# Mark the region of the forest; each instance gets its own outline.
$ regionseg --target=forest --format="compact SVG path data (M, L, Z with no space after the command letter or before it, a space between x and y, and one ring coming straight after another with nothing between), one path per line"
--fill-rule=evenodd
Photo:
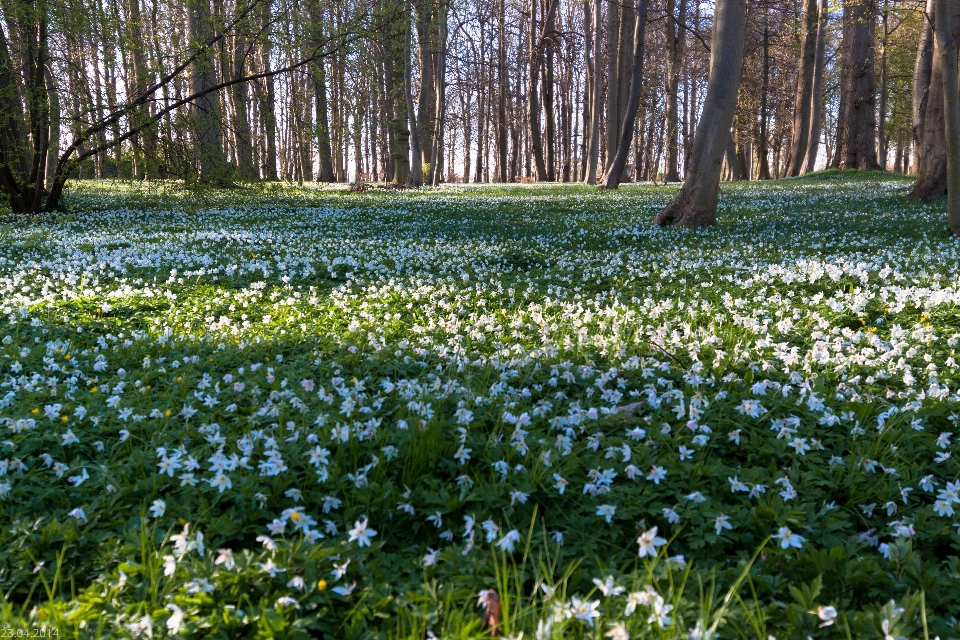
M960 630L960 0L0 0L0 638L188 638L762 640L955 638Z
M625 181L677 182L720 159L725 180L777 179L826 168L893 171L918 176L911 195L923 199L946 193L943 61L934 39L935 2L869 1L836 5L811 1L707 4L690 0L632 2L551 0L454 2L445 0L189 2L134 1L60 2L9 2L3 8L2 75L4 191L16 212L55 210L68 179L175 180L223 185L255 181L383 183L415 187L445 183L580 182L612 188ZM698 132L704 147L698 157L694 147Z

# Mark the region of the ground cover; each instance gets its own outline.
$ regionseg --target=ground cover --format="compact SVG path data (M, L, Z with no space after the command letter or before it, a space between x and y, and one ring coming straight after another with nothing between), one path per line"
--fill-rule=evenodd
M960 600L960 470L957 465L960 249L946 231L940 204L910 204L903 177L829 173L799 180L723 186L719 227L706 230L658 230L649 224L676 189L642 184L607 193L576 186L448 187L427 192L382 193L293 187L194 194L83 182L68 196L69 211L46 218L0 217L0 583L4 629L57 629L63 637L425 637L484 637L476 599L485 588L501 594L504 633L528 637L953 637Z

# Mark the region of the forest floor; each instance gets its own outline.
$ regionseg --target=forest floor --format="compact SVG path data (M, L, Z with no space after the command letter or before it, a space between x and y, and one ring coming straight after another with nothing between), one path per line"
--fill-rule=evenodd
M909 178L828 173L797 180L722 185L720 226L705 230L657 229L650 222L677 186L628 185L613 193L579 186L446 187L425 191L355 193L320 188L250 188L200 193L108 183L79 183L67 194L68 212L36 219L0 216L0 628L77 637L295 637L364 638L483 637L478 592L495 588L503 608L501 631L515 637L796 638L955 637L960 598L960 440L957 347L960 336L960 244L948 235L942 205L907 202Z

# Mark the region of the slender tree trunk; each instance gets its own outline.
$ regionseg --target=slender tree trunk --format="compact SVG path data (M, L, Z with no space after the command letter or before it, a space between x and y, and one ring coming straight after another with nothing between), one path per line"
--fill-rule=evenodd
M629 100L625 111L620 135L614 158L602 181L602 188L618 188L628 154L632 145L634 136L634 128L642 90L642 78L644 51L644 37L647 18L647 8L648 0L641 0L636 7L636 17L632 51L633 65L629 90Z
M434 76L435 85L433 93L436 99L435 114L435 127L432 137L433 142L430 159L430 172L429 183L434 186L440 184L443 180L442 158L446 104L446 84L445 80L447 51L447 31L448 7L444 4L439 7L437 42L437 57Z
M889 35L889 11L886 0L884 0L884 5L881 15L882 29L880 65L880 85L878 119L878 141L877 145L880 169L886 170L887 160L888 142L886 138L887 105L888 95L888 76L887 59Z
M585 183L591 185L596 184L599 158L600 116L601 105L599 64L600 54L601 5L599 0L593 0L593 26L592 43L593 47L592 60L588 60L588 75L591 79L590 98L591 96L589 141L587 152L587 167ZM585 23L585 29L590 28Z
M667 131L666 182L680 182L679 165L679 120L678 100L679 76L682 64L686 33L683 28L686 15L686 0L679 0L678 16L674 15L675 0L667 0L667 44L668 48L666 81L667 87L667 103L666 126Z
M410 146L411 158L408 185L412 187L421 187L423 183L423 164L419 122L415 110L413 97L411 59L412 55L412 21L408 12L408 26L406 34L406 43L404 77L405 98L410 126ZM425 89L421 88L421 96L425 93ZM425 46L422 42L421 49ZM429 56L420 56L425 57L429 60ZM423 71L420 76L423 78Z
M757 152L758 180L770 180L770 173L768 159L768 105L767 98L769 90L770 65L769 44L769 29L765 23L763 34L763 65L760 101L760 112L758 121ZM764 20L766 24L768 16L766 7L761 9L764 13Z
M508 181L507 152L507 130L506 99L509 92L509 85L507 75L505 25L506 21L505 4L506 0L500 0L499 5L498 27L497 78L498 83L497 108L497 143L498 165L499 172L498 181L504 183Z
M659 225L708 226L716 223L720 173L730 130L732 126L743 64L746 23L746 0L717 0L714 15L714 26L711 48L709 79L701 117L695 135L690 174L674 201L657 216L655 223Z

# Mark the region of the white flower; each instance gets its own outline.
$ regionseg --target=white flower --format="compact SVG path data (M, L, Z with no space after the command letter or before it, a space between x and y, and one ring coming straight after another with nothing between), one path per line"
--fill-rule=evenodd
M162 499L158 499L153 502L149 510L153 518L159 518L163 516L165 512L166 504Z
M553 476L555 483L553 486L557 489L560 495L563 495L567 486L569 486L569 482L559 475L555 473Z
M171 616L167 620L166 625L171 635L177 635L179 632L183 622L184 614L181 608L174 604L168 604L166 608L172 612Z
M616 506L614 505L604 504L597 507L596 515L603 517L607 523L611 523L611 522L616 510Z
M714 525L716 530L716 534L719 535L722 533L723 529L732 530L732 526L729 522L729 517L721 513L714 521Z
M228 570L233 570L235 566L235 562L232 550L224 548L218 550L218 555L215 561L215 565L223 565Z
M520 539L521 536L517 530L511 530L502 537L495 545L501 548L506 552L511 553L514 551L515 545Z
M638 537L637 542L639 546L639 558L647 557L656 558L658 554L657 548L667 544L667 540L657 536L658 527L654 527L642 534Z
M661 480L665 479L667 472L663 467L654 465L649 473L646 477L647 480L650 480L657 484L658 486Z
M377 531L368 527L368 521L365 515L361 521L355 521L354 528L349 531L349 542L356 541L359 547L370 546L372 538L377 535Z
M818 627L821 628L833 625L838 615L837 610L832 606L819 606L815 612L811 611L810 613L815 613L822 622Z
M780 527L777 534L772 538L780 540L781 549L787 549L792 547L798 549L802 548L805 539L801 536L792 532L788 527Z
M272 559L268 559L266 563L260 563L260 567L262 571L270 575L271 578L276 576L277 574L285 571L286 570L277 566Z
M630 640L629 633L623 623L618 622L609 623L609 630L604 635L604 637L608 637L614 640Z
M603 582L596 578L595 577L592 581L605 597L615 597L621 595L626 590L622 587L616 585L612 576L607 576Z
M86 521L87 519L83 509L79 508L74 508L76 509L71 510L67 515L81 521Z
M345 598L351 595L356 586L356 581L353 581L350 586L347 587L341 586L333 588L332 591Z
M583 601L576 597L572 597L569 607L569 612L571 616L586 623L592 628L594 625L594 619L599 618L601 613L597 610L600 604L600 600L590 601Z

